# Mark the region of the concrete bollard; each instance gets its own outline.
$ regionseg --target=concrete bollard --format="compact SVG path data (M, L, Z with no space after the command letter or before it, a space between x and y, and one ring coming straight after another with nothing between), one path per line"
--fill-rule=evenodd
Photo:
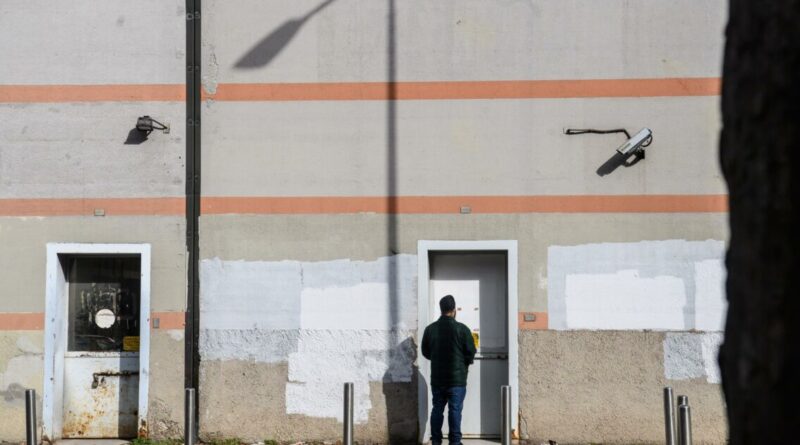
M344 383L344 388L343 403L344 407L343 424L343 445L353 445L353 431L354 395L354 387L352 382Z
M36 404L35 390L31 389L25 390L26 422L26 445L38 445L37 434Z
M511 445L512 441L512 422L511 387L507 385L502 385L501 390L501 445Z
M678 409L679 409L679 445L692 445L692 437L691 414L691 410L690 406L686 405L680 405Z
M186 445L194 445L196 441L195 408L195 388L185 388L185 420L184 443Z
M665 421L665 441L666 445L676 445L675 438L675 409L674 404L673 391L671 387L664 387L663 392L664 415Z

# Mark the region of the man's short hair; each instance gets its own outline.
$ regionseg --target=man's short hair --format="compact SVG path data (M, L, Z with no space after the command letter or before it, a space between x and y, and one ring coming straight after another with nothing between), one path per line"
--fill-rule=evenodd
M442 313L449 313L455 310L456 304L454 297L451 295L447 295L440 299L439 303L440 309Z

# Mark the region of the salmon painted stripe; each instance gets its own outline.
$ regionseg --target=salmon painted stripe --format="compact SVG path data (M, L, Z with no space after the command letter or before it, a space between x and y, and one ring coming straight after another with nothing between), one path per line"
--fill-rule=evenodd
M180 216L185 214L185 199L181 197L171 197L167 198L113 198L41 199L0 199L0 216L131 216L135 215L158 216Z
M51 103L74 102L138 102L143 101L166 102L173 101L177 102L186 100L185 85L181 84L121 84L119 85L0 85L0 103Z
M548 312L520 312L518 315L518 325L520 330L544 330L548 329ZM530 321L526 320L526 315L533 319Z
M603 98L693 96L714 96L720 94L721 84L720 78L666 78L662 79L618 79L486 81L416 82L398 82L393 84L381 82L341 83L291 83L269 84L220 84L214 94L205 93L204 98L222 101L337 101L404 100L513 99Z
M45 318L45 314L41 312L36 312L32 313L0 313L0 331L40 330L44 330ZM171 312L151 312L151 322L153 318L159 318L159 329L183 329L185 325L185 312L179 311L177 312L173 311Z
M346 214L363 213L426 214L451 214L462 213L462 207L469 213L495 213L499 214L534 213L723 213L728 211L727 195L568 195L564 196L403 196L390 198L386 197L204 197L201 201L201 213L205 215L226 214ZM181 198L110 198L106 199L0 199L0 216L183 216L185 212L185 200Z
M157 329L185 329L185 323L186 313L181 311L176 311L174 312L151 312L151 327L154 328L154 319L159 319L159 326Z
M360 213L425 214L462 214L462 208L470 213L486 214L543 213L723 213L728 211L727 195L575 195L571 196L422 196L382 197L204 197L201 201L201 213L205 215L224 214L337 214Z
M258 83L219 83L214 93L203 92L203 100L234 101L360 101L383 100L530 99L699 96L720 95L721 78L707 78L608 79L565 80L448 81L396 82ZM185 84L121 84L117 85L0 85L0 103L112 102L141 101L176 102L186 100Z
M38 312L36 313L0 313L0 331L38 330L43 330L45 318L43 313Z

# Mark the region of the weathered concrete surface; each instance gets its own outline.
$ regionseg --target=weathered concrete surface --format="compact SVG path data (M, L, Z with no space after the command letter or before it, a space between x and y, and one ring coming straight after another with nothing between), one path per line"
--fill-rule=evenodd
M726 214L518 214L504 215L474 214L470 215L396 215L397 246L391 246L399 253L416 254L418 239L441 240L514 239L519 240L519 311L547 311L547 248L552 245L568 246L602 242L638 242L644 240L727 240ZM303 261L317 261L348 258L352 260L373 260L387 255L390 249L387 245L388 215L354 214L350 215L218 215L201 217L201 258L219 258L224 260L277 261L288 259Z
M281 440L335 440L341 438L342 424L333 418L316 418L293 414L286 414L285 386L288 379L288 364L269 364L232 360L228 361L205 361L201 363L200 424L200 439L207 440L217 437L238 437L242 439L256 441L268 439ZM369 387L372 406L367 423L355 425L355 435L361 440L369 440L387 444L389 431L400 443L416 438L416 423L417 383L414 379L411 383L394 383L372 382ZM320 368L317 372L326 373L325 369Z
M666 333L631 331L521 331L520 336L520 413L535 444L550 439L563 443L610 443L619 444L642 443L661 444L664 438L662 390L664 386L672 386L676 395L688 395L692 411L694 444L724 444L727 434L721 387L701 378L679 381L666 379L663 366L663 343Z
M185 219L181 217L60 217L52 218L30 217L2 217L0 223L0 292L4 296L2 312L45 312L45 288L46 244L52 242L77 243L150 243L152 249L151 292L152 296L151 311L183 311L186 307L186 278Z
M184 379L184 330L170 330L152 329L151 333L150 346L150 377L148 423L148 430L151 438L182 438L184 433L184 388L182 383Z
M640 1L604 0L587 5L580 1L547 0L534 2L477 0L450 2L404 2L337 0L316 11L325 2L318 0L283 2L241 1L233 8L224 0L203 2L204 75L209 85L218 82L386 81L388 36L387 23L389 14L394 14L398 80L459 80L687 77L719 76L726 5L723 0Z
M396 104L396 133L395 192L399 195L420 196L459 195L680 194L725 194L715 150L720 119L718 97L666 98L519 100L404 101ZM387 195L387 123L385 103L378 101L302 101L298 102L212 102L203 110L203 194L209 196L376 196ZM565 127L606 129L624 127L633 132L645 126L653 130L654 140L645 160L629 168L621 167L601 177L595 172L611 158L625 139L624 135L563 135Z
M6 331L0 333L0 441L25 441L25 389L35 389L37 393L37 411L38 421L41 425L41 412L44 359L43 354L44 344L43 331Z
M123 0L113 0L100 3L90 0L80 0L68 3L54 3L43 0L4 0L0 5L0 49L4 62L0 67L0 84L68 84L183 83L185 79L184 57L185 47L185 25L184 2L180 0L143 0L132 4Z
M180 197L184 196L185 159L184 123L185 107L182 102L166 103L107 103L19 104L0 104L0 198L43 198ZM129 132L135 128L137 116L148 115L163 123L172 125L169 135L154 130L147 140L137 145L125 145Z

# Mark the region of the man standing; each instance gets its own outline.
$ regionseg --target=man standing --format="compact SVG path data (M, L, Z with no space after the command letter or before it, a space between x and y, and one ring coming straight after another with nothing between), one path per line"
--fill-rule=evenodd
M442 443L443 408L448 404L448 421L449 431L448 440L450 445L461 445L461 414L466 393L468 366L472 364L476 351L472 334L467 326L455 320L456 312L455 298L451 295L447 295L439 301L441 317L425 329L422 340L421 349L423 356L431 361L431 370L432 408L430 419L432 444L437 445Z

